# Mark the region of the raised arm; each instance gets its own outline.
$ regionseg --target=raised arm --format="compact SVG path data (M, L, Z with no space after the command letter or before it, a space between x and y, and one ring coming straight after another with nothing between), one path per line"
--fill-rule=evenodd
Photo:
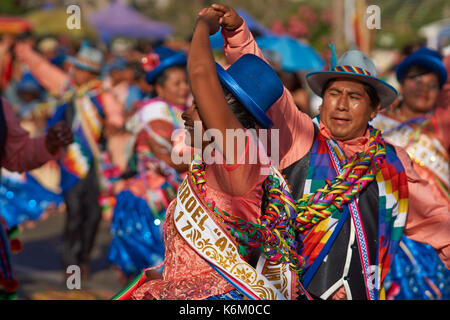
M208 129L218 129L224 139L222 147L222 153L226 155L227 140L226 129L243 129L242 125L235 117L227 103L217 74L216 64L210 48L209 36L215 33L219 28L219 14L210 8L208 8L198 17L188 56L187 67L190 84L198 111L203 122ZM228 163L236 163L238 157L237 152L234 152L234 159L226 159ZM236 144L233 143L236 151Z
M285 87L283 94L280 98L267 113L274 124L273 129L279 129L279 147L280 167L284 168L305 155L309 150L313 140L314 132L312 121L308 115L298 110L291 94ZM228 63L232 64L243 55L248 53L256 55L265 60L263 55L246 24L244 20L231 8L227 6L218 4L214 4L210 7L219 12L223 15L220 21L222 28L222 34L225 42L224 51Z
M52 92L56 94L59 94L67 84L69 78L67 74L63 71L57 67L53 65L46 59L32 49L29 44L23 43L17 43L15 47L15 54L19 60L27 65L30 71L33 75L43 87Z

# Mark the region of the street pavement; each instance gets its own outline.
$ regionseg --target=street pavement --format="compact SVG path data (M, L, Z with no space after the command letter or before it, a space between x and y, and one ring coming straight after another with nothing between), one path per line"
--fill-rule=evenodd
M19 283L17 300L105 300L109 299L122 288L117 273L108 261L107 256L111 239L108 222L102 220L99 229L92 254L91 275L88 279L81 279L81 289L69 289L66 283L66 270L62 269L61 261L62 235L65 218L65 212L60 212L44 220L39 220L33 228L24 228L19 236L24 248L18 253L12 254L12 263L16 278Z

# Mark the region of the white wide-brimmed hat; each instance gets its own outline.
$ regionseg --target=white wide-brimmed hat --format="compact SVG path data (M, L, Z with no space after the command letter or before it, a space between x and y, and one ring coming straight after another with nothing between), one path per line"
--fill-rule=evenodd
M322 96L324 86L332 79L341 78L356 80L369 85L377 92L382 108L387 107L393 103L398 94L395 88L390 85L386 82L376 77L377 72L374 62L366 55L358 50L350 50L344 53L342 57L335 63L336 57L334 52L334 48L331 46L333 54L330 70L328 71L320 71L309 73L306 77L308 83L313 92L319 96Z

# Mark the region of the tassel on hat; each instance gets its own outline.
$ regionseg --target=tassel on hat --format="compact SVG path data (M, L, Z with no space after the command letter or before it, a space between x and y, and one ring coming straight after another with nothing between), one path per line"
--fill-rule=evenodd
M330 62L330 70L334 69L336 67L337 63L337 58L334 45L335 44L331 43L328 46L330 47L332 54Z

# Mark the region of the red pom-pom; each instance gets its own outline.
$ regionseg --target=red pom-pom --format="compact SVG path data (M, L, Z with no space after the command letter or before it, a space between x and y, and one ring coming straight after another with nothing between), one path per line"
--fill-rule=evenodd
M17 291L18 285L18 284L17 280L13 279L4 279L0 281L0 282L3 286L5 291L9 293L13 293L13 292Z
M10 243L10 248L11 252L16 253L21 251L23 247L21 241L18 239L12 239Z

